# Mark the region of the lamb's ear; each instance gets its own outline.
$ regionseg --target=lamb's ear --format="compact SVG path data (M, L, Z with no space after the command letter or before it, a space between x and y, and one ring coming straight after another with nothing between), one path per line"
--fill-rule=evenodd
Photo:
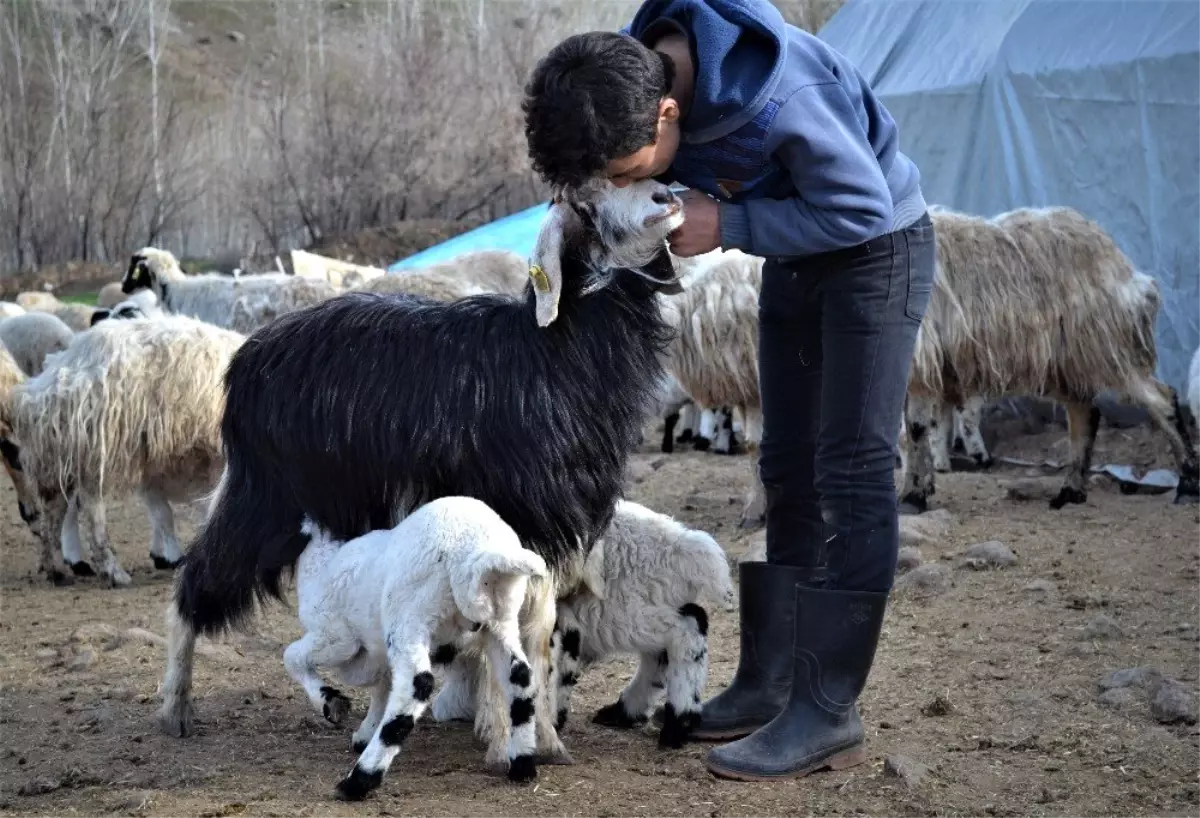
M585 587L598 599L602 600L606 598L606 585L604 571L604 549L605 541L603 537L597 540L588 554L582 570L582 581Z
M555 202L550 208L542 224L531 261L529 273L535 288L535 314L539 327L547 327L556 319L562 284L561 258L563 245L566 213L569 209L566 204Z

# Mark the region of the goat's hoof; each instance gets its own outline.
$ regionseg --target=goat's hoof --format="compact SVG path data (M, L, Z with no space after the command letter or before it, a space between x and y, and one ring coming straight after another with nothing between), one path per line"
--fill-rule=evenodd
M382 779L382 770L371 773L365 772L356 764L350 775L340 781L335 787L335 796L338 800L347 801L361 801L373 790L379 787Z
M74 576L89 577L95 576L96 573L90 564L85 561L82 560L68 564Z
M54 568L47 571L47 578L52 585L56 587L63 587L73 585L75 581L73 577L68 575L58 568Z
M163 556L151 553L150 555L155 569L158 570L169 570L173 571L178 566L180 561L173 561L169 560Z
M646 722L645 716L635 718L627 714L622 703L618 701L602 708L593 715L592 722L599 725L619 729L632 729L638 727Z
M194 734L194 711L190 702L185 702L176 706L164 706L158 715L158 722L161 732L176 738L184 738Z
M101 575L110 588L129 587L132 583L132 578L121 566L117 566L109 571L102 571Z
M323 714L325 719L334 724L340 724L350 711L351 705L349 698L335 688L328 686L322 686L321 691L324 700L323 707Z
M702 436L698 436L694 439L693 448L697 451L705 451L709 450L712 444L711 440Z
M534 756L530 755L521 755L511 760L508 766L507 775L508 780L517 783L522 783L535 780L538 774Z
M1087 498L1087 493L1080 489L1064 486L1056 496L1050 500L1049 505L1050 509L1055 510L1059 510L1069 504L1082 504L1086 502Z
M925 497L914 492L910 492L901 498L898 505L898 513L902 515L918 515L928 511L928 502Z

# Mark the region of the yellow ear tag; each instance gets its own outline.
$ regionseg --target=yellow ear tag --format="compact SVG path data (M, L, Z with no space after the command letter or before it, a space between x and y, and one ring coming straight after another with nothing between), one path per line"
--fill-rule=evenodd
M544 293L549 293L551 288L549 280L543 269L537 265L532 265L529 270L529 274L532 279L537 290Z

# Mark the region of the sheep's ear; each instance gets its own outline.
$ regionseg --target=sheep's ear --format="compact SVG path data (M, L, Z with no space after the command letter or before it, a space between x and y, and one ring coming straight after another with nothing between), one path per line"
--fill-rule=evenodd
M565 215L568 208L566 204L554 203L550 208L540 230L531 261L529 273L535 289L535 315L539 327L548 327L557 317L562 285L561 257L564 240Z
M106 309L100 309L93 312L90 321L90 326L94 326L99 322L104 320L110 316L112 310Z
M590 550L583 566L582 579L584 586L598 599L602 600L606 598L606 585L604 571L604 550L605 542L604 538L599 538Z

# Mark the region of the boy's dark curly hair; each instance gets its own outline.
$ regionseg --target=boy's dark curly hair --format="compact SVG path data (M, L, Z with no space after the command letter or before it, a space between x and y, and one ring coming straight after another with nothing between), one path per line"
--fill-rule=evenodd
M576 185L603 170L610 160L629 155L654 142L657 136L658 105L670 91L674 78L674 65L669 59L630 36L613 32L592 32L571 36L550 51L536 66L526 86L521 107L525 115L525 132L533 167L551 186Z

